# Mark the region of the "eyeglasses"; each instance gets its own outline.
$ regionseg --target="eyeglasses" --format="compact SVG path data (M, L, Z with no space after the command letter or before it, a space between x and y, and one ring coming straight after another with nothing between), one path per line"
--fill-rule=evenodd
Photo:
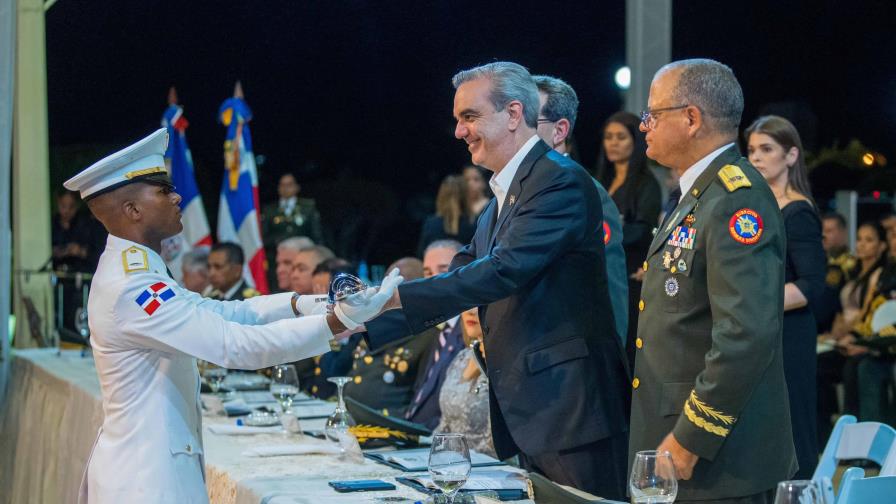
M687 108L690 104L685 104L677 106L666 107L653 110L647 109L649 110L642 111L640 115L641 123L647 130L651 130L655 128L657 119L657 114L659 113Z
M537 120L537 124L554 123L558 121L551 120L547 118L538 118Z

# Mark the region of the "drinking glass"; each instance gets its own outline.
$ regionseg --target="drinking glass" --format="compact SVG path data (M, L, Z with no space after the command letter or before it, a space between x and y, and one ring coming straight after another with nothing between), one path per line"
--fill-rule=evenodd
M630 487L631 503L636 504L652 504L673 503L677 495L678 486L676 474L670 452L650 450L650 451L637 451L630 478Z
M331 377L327 380L336 384L338 401L337 406L333 413L328 417L325 427L325 433L328 438L333 441L339 442L339 433L346 433L350 427L356 425L354 420L347 410L345 405L343 393L344 385L352 380L352 377L341 376L339 377Z
M221 386L228 373L228 370L207 361L199 360L197 364L201 376L211 390L213 394L220 396L220 392Z
M469 450L464 435L455 433L440 433L433 436L429 458L428 469L433 481L446 495L448 504L453 504L456 493L464 486L470 473L472 465Z
M792 481L785 481L778 483L774 504L825 504L824 494L819 483L812 480L794 480Z
M272 368L270 391L281 407L281 411L284 415L289 413L294 398L299 392L299 382L294 365L277 365Z

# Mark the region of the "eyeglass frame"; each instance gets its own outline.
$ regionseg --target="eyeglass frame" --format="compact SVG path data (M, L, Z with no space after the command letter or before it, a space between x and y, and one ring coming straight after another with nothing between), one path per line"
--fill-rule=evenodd
M555 123L559 121L559 119L557 120L552 120L548 118L544 117L541 117L537 119L537 124L546 124Z
M640 114L641 126L642 124L646 130L653 130L655 127L657 118L655 114L669 111L685 109L691 105L689 103L677 106L665 107L653 110L648 109L646 110L642 110Z

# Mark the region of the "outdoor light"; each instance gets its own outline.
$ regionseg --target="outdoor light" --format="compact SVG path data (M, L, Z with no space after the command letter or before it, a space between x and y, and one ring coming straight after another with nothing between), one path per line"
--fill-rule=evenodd
M872 166L875 160L874 156L872 153L868 152L863 155L862 160L864 164L868 166Z
M631 81L631 72L629 66L624 66L616 71L614 78L616 84L620 89L625 90L629 89Z

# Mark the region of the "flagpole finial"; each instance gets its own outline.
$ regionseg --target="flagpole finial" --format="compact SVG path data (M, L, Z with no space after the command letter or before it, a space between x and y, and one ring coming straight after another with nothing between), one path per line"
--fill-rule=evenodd
M233 97L238 98L244 98L244 95L241 83L238 79L235 84Z
M175 86L171 86L168 93L168 104L171 105L177 105L178 101L178 98Z

